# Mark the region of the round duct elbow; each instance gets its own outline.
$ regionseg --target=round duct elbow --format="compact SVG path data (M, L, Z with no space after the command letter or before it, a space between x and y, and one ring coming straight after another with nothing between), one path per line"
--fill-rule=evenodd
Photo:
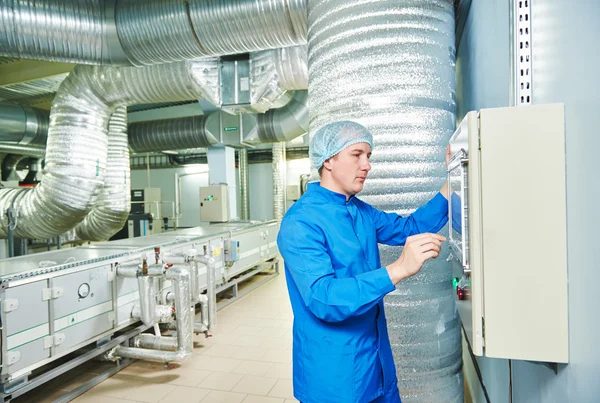
M297 91L288 104L279 109L275 109L263 114L257 116L258 121L257 130L251 133L244 141L250 144L267 143L286 141L290 141L305 134L308 130L309 125L308 100L308 96L307 91Z
M210 147L218 143L218 138L214 134L209 131L205 130L207 115L196 116L183 118L160 120L136 123L129 126L129 141L132 151L136 152L155 152L168 150Z

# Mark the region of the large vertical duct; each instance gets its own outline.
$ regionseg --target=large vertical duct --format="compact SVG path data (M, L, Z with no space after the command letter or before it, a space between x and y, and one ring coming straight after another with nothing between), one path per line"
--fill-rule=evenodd
M239 161L238 162L239 167L240 183L241 207L241 220L250 220L249 207L249 187L248 164L248 151L245 147L238 150Z
M174 101L203 98L219 105L218 59L207 59L154 66L144 68L77 66L61 86L54 99L50 118L46 154L46 164L41 183L33 189L0 189L0 211L6 211L12 204L19 213L15 234L21 238L37 238L46 239L64 233L80 223L94 206L103 187L108 153L107 142L109 118L118 107L132 104ZM7 237L7 230L0 226L0 237Z
M226 55L302 44L306 42L306 0L191 0L187 1L157 0L140 1L136 0L82 0L74 1L52 0L1 0L0 5L0 55L16 57L87 64L122 65L147 65L186 60L212 55Z
M455 128L455 54L453 3L449 0L404 0L392 2L377 2L366 0L308 0L309 42L309 78L310 132L330 122L342 120L354 120L368 127L374 135L375 150L371 159L372 169L360 198L380 209L407 215L433 197L443 184L446 176L444 161L445 144ZM427 263L417 276L403 281L385 300L388 327L399 380L399 385L404 402L463 402L460 329L453 297L450 268L443 255L436 260ZM398 248L381 247L382 264L386 265L396 260L400 252Z
M275 142L272 146L272 158L273 180L273 203L274 219L281 221L285 213L285 166L286 162L285 151L285 142Z
M77 238L94 241L102 241L107 240L126 223L131 204L130 179L130 162L127 135L127 112L126 107L118 107L110 118L108 132L108 146L107 165L103 187L97 201L92 210L86 217L75 229Z

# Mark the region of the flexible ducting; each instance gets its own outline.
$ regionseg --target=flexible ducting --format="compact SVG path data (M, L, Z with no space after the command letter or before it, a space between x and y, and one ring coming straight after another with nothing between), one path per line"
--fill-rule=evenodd
M308 86L308 52L306 44L294 47L268 50L251 53L250 58L251 63L250 78L251 85L250 90L252 109L257 112L265 112L270 109L279 107L278 103L287 90L306 90Z
M326 123L342 120L354 120L368 127L374 135L375 150L371 159L372 169L360 198L380 209L408 214L434 196L444 182L446 175L444 161L445 146L455 127L455 52L453 4L451 0L404 0L393 2L378 2L363 0L308 0L309 42L309 92L311 133ZM460 329L452 292L451 269L442 254L438 259L427 263L417 276L404 281L385 300L388 326L403 402L463 402ZM396 260L400 252L398 248L381 247L382 264L386 265Z
M0 189L0 211L4 211L13 204L18 212L18 222L15 231L17 237L47 239L65 232L80 223L94 206L103 187L108 153L107 142L108 122L115 109L121 106L143 103L162 102L202 98L219 105L218 59L204 59L142 68L82 66L77 66L61 86L53 102L48 133L45 170L40 184L33 189L17 190ZM6 228L0 228L0 237L8 236Z
M206 115L185 117L184 118L149 121L131 124L129 127L129 143L133 152L150 152L208 147L217 144L218 140L209 132L205 130Z
M123 227L128 217L131 205L130 178L130 162L127 135L127 116L126 107L119 107L112 115L109 122L107 166L102 190L97 201L92 210L75 229L77 238L94 241L103 241L107 240L118 230Z
M85 0L74 2L67 2L56 0L3 0L0 4L0 55L24 58L92 64L147 65L186 60L212 55L226 55L301 44L306 42L306 2L302 0L193 0L188 1L154 0L141 2L137 0L104 1L98 0Z
M246 148L238 149L239 162L238 160L239 170L239 175L241 207L241 212L240 216L241 220L250 220L249 207L249 194L248 155L248 151Z
M253 132L252 136L244 140L250 143L283 142L290 141L305 134L308 131L309 123L308 95L307 91L296 91L288 104L281 108L271 110L263 114L257 114L257 130Z
M0 103L0 143L4 144L7 143L25 145L39 145L44 146L46 143L49 120L49 113L43 110L26 106L7 103Z
M285 142L277 142L272 144L272 159L273 181L273 205L274 219L281 221L285 213L285 173L286 175L285 166L286 162L285 151Z

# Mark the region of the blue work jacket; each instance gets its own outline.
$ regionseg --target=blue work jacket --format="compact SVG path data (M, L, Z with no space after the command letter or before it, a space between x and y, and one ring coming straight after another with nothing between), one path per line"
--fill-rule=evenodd
M346 202L346 196L323 188L319 183L310 183L306 192L289 210L283 219L278 237L278 247L284 260L288 289L294 315L293 334L293 378L294 396L303 403L337 403L400 402L395 368L384 313L383 297L395 289L385 267L381 267L378 244L403 245L409 236L425 232L437 232L447 223L448 201L439 193L429 202L409 216L404 218L394 213L384 213L353 196Z

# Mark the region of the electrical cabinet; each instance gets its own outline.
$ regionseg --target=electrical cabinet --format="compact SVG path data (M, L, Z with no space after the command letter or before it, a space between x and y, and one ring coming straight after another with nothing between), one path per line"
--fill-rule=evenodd
M453 155L448 167L451 195L449 203L449 243L459 271L456 281L458 309L474 353L491 357L559 363L568 363L568 308L567 285L565 141L564 104L488 109L468 113L450 140Z
M227 185L211 185L213 186L201 187L200 190L200 220L203 222L227 222L229 219Z

